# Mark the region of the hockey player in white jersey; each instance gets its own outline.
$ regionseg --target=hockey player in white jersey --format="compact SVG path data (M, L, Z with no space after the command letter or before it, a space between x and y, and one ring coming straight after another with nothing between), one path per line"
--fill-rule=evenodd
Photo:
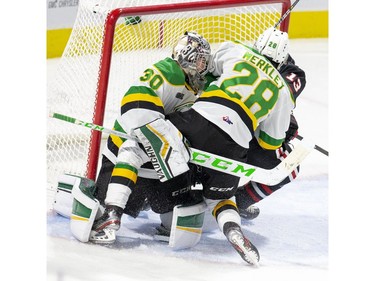
M271 46L270 53L243 44L239 42L226 42L222 44L213 56L209 66L209 72L214 76L214 80L203 92L189 111L174 113L169 116L171 121L189 141L193 147L239 161L246 162L248 157L252 152L248 143L255 142L264 150L275 151L281 147L285 139L285 134L289 127L291 113L295 106L295 98L287 83L269 57L281 64L285 63L288 57L287 42L287 34L277 31L272 32L280 37L278 41L268 42ZM208 169L202 168L199 174L199 179L203 186L203 195L208 206L216 220L220 229L244 260L251 264L257 265L259 261L259 253L257 249L243 234L241 228L241 221L235 199L239 178Z
M289 53L288 47L289 43L288 35L274 28L270 28L261 34L254 46L261 54L265 55L270 62L276 67L291 91L295 100L301 93L305 87L306 81L305 73L301 68L296 65L294 60ZM296 178L299 171L299 166L290 174L291 175L275 186L270 186L252 181L250 181L239 187L236 196L236 202L242 218L248 219L252 219L259 214L259 209L254 204L266 198L270 195ZM271 169L277 166L292 150L288 143L298 134L298 124L294 116L295 115L291 115L290 123L284 142L278 149L274 150L263 149L257 141L253 140L250 142L250 146L247 163L267 169ZM278 47L274 48L275 42Z
M187 190L191 185L191 179L190 170L188 165L189 155L184 144L182 135L172 123L165 119L166 114L176 111L180 111L191 106L196 97L195 95L201 91L206 81L204 77L207 72L211 53L210 46L203 37L194 32L186 32L174 49L174 58L167 58L156 63L144 71L144 73L134 85L130 87L123 97L121 104L121 114L117 119L114 125L114 129L134 136L141 140L141 144L112 135L108 139L107 146L104 150L102 164L96 184L96 189L94 195L106 207L103 215L95 221L93 228L97 233L97 237L90 237L92 241L100 241L100 235L107 235L101 230L106 229L119 230L123 208L126 214L136 217L140 206L131 206L143 204L145 196L143 192L137 192L128 205L129 197L136 186L138 190L146 189L158 185L160 181L164 182L160 191L166 193L177 188ZM168 196L171 204L158 204L158 191L155 187L155 192L151 194L152 198L148 198L156 212L161 213L166 212L167 207L190 201L190 194L186 192L178 197Z

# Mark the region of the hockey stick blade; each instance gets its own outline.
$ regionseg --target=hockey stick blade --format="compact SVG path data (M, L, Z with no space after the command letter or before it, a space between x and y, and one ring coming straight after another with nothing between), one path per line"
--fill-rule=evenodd
M253 180L259 183L269 185L275 185L286 179L293 170L297 168L300 164L313 149L315 145L305 140L302 140L294 149L279 165L272 169L265 169L245 163L217 155L212 153L189 147L189 151L191 156L189 162L201 166L228 174L242 178L243 177L248 179L246 180ZM49 117L57 119L102 132L115 135L120 137L139 141L135 138L122 132L111 130L95 124L79 120L78 119L57 113L50 113Z

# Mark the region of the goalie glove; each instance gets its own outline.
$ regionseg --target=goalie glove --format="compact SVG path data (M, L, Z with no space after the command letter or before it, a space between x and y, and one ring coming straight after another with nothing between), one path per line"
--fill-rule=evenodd
M187 147L185 145L183 136L179 131L170 121L159 118L145 125L135 129L134 132L143 145L148 156L156 171L161 182L166 181L183 173L189 170L188 162L190 157Z

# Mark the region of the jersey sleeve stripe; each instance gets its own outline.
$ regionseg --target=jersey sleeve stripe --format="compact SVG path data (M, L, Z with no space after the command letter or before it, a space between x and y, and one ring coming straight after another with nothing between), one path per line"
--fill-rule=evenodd
M109 136L107 143L107 147L113 154L117 156L118 155L119 147L122 145L123 141L119 138L116 137L112 135Z
M126 94L123 98L121 103L121 107L122 106L128 103L136 101L145 101L153 103L157 106L163 107L163 104L161 100L158 96L151 95L148 93L132 93L130 94Z
M111 183L115 183L123 185L125 185L131 188L131 189L134 188L136 181L137 181L138 171L136 168L126 163L117 163L112 172L112 176L110 182Z
M122 115L128 111L132 109L140 109L138 108L149 110L158 112L164 115L165 115L163 106L158 106L151 102L143 101L135 101L123 105L121 108L121 113Z
M273 138L263 131L260 131L259 136L258 142L261 147L270 150L275 150L279 148L282 144L284 140L285 139L277 139Z
M142 108L155 111L160 112L164 115L164 106L162 101L158 95L151 89L147 87L143 86L135 86L130 88L124 96L121 102L121 114L123 114L129 110L135 108Z
M126 140L127 139L111 134L110 134L107 142L107 146L110 151L115 155L119 154L118 153L119 148ZM127 133L126 132L122 127L118 121L116 120L114 125L113 128L116 131Z
M123 140L123 139L119 137L114 135L110 135L110 138L113 144L118 148L122 145L124 141ZM118 150L117 148L116 155L118 151Z
M137 176L137 169L135 173L133 169L129 169L125 167L117 167L117 164L112 173L112 177L116 177L117 176L126 178L130 180L134 183L136 182Z

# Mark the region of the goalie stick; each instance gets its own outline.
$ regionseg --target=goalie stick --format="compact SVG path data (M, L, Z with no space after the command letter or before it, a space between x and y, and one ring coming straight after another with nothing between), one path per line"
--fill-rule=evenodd
M208 152L203 151L192 147L188 147L191 156L189 162L201 166L218 171L239 177L243 177L266 185L276 185L286 178L293 170L297 168L300 164L313 149L315 145L305 140L301 140L297 146L294 149L279 165L272 169L265 169L245 163L237 161ZM138 139L122 132L113 130L91 123L79 120L75 118L52 112L48 115L53 118L79 125L94 130L118 136L124 138L138 141Z
M284 19L290 14L293 9L297 4L300 0L296 0L289 8L282 16L279 20L274 26L274 28L277 28Z

